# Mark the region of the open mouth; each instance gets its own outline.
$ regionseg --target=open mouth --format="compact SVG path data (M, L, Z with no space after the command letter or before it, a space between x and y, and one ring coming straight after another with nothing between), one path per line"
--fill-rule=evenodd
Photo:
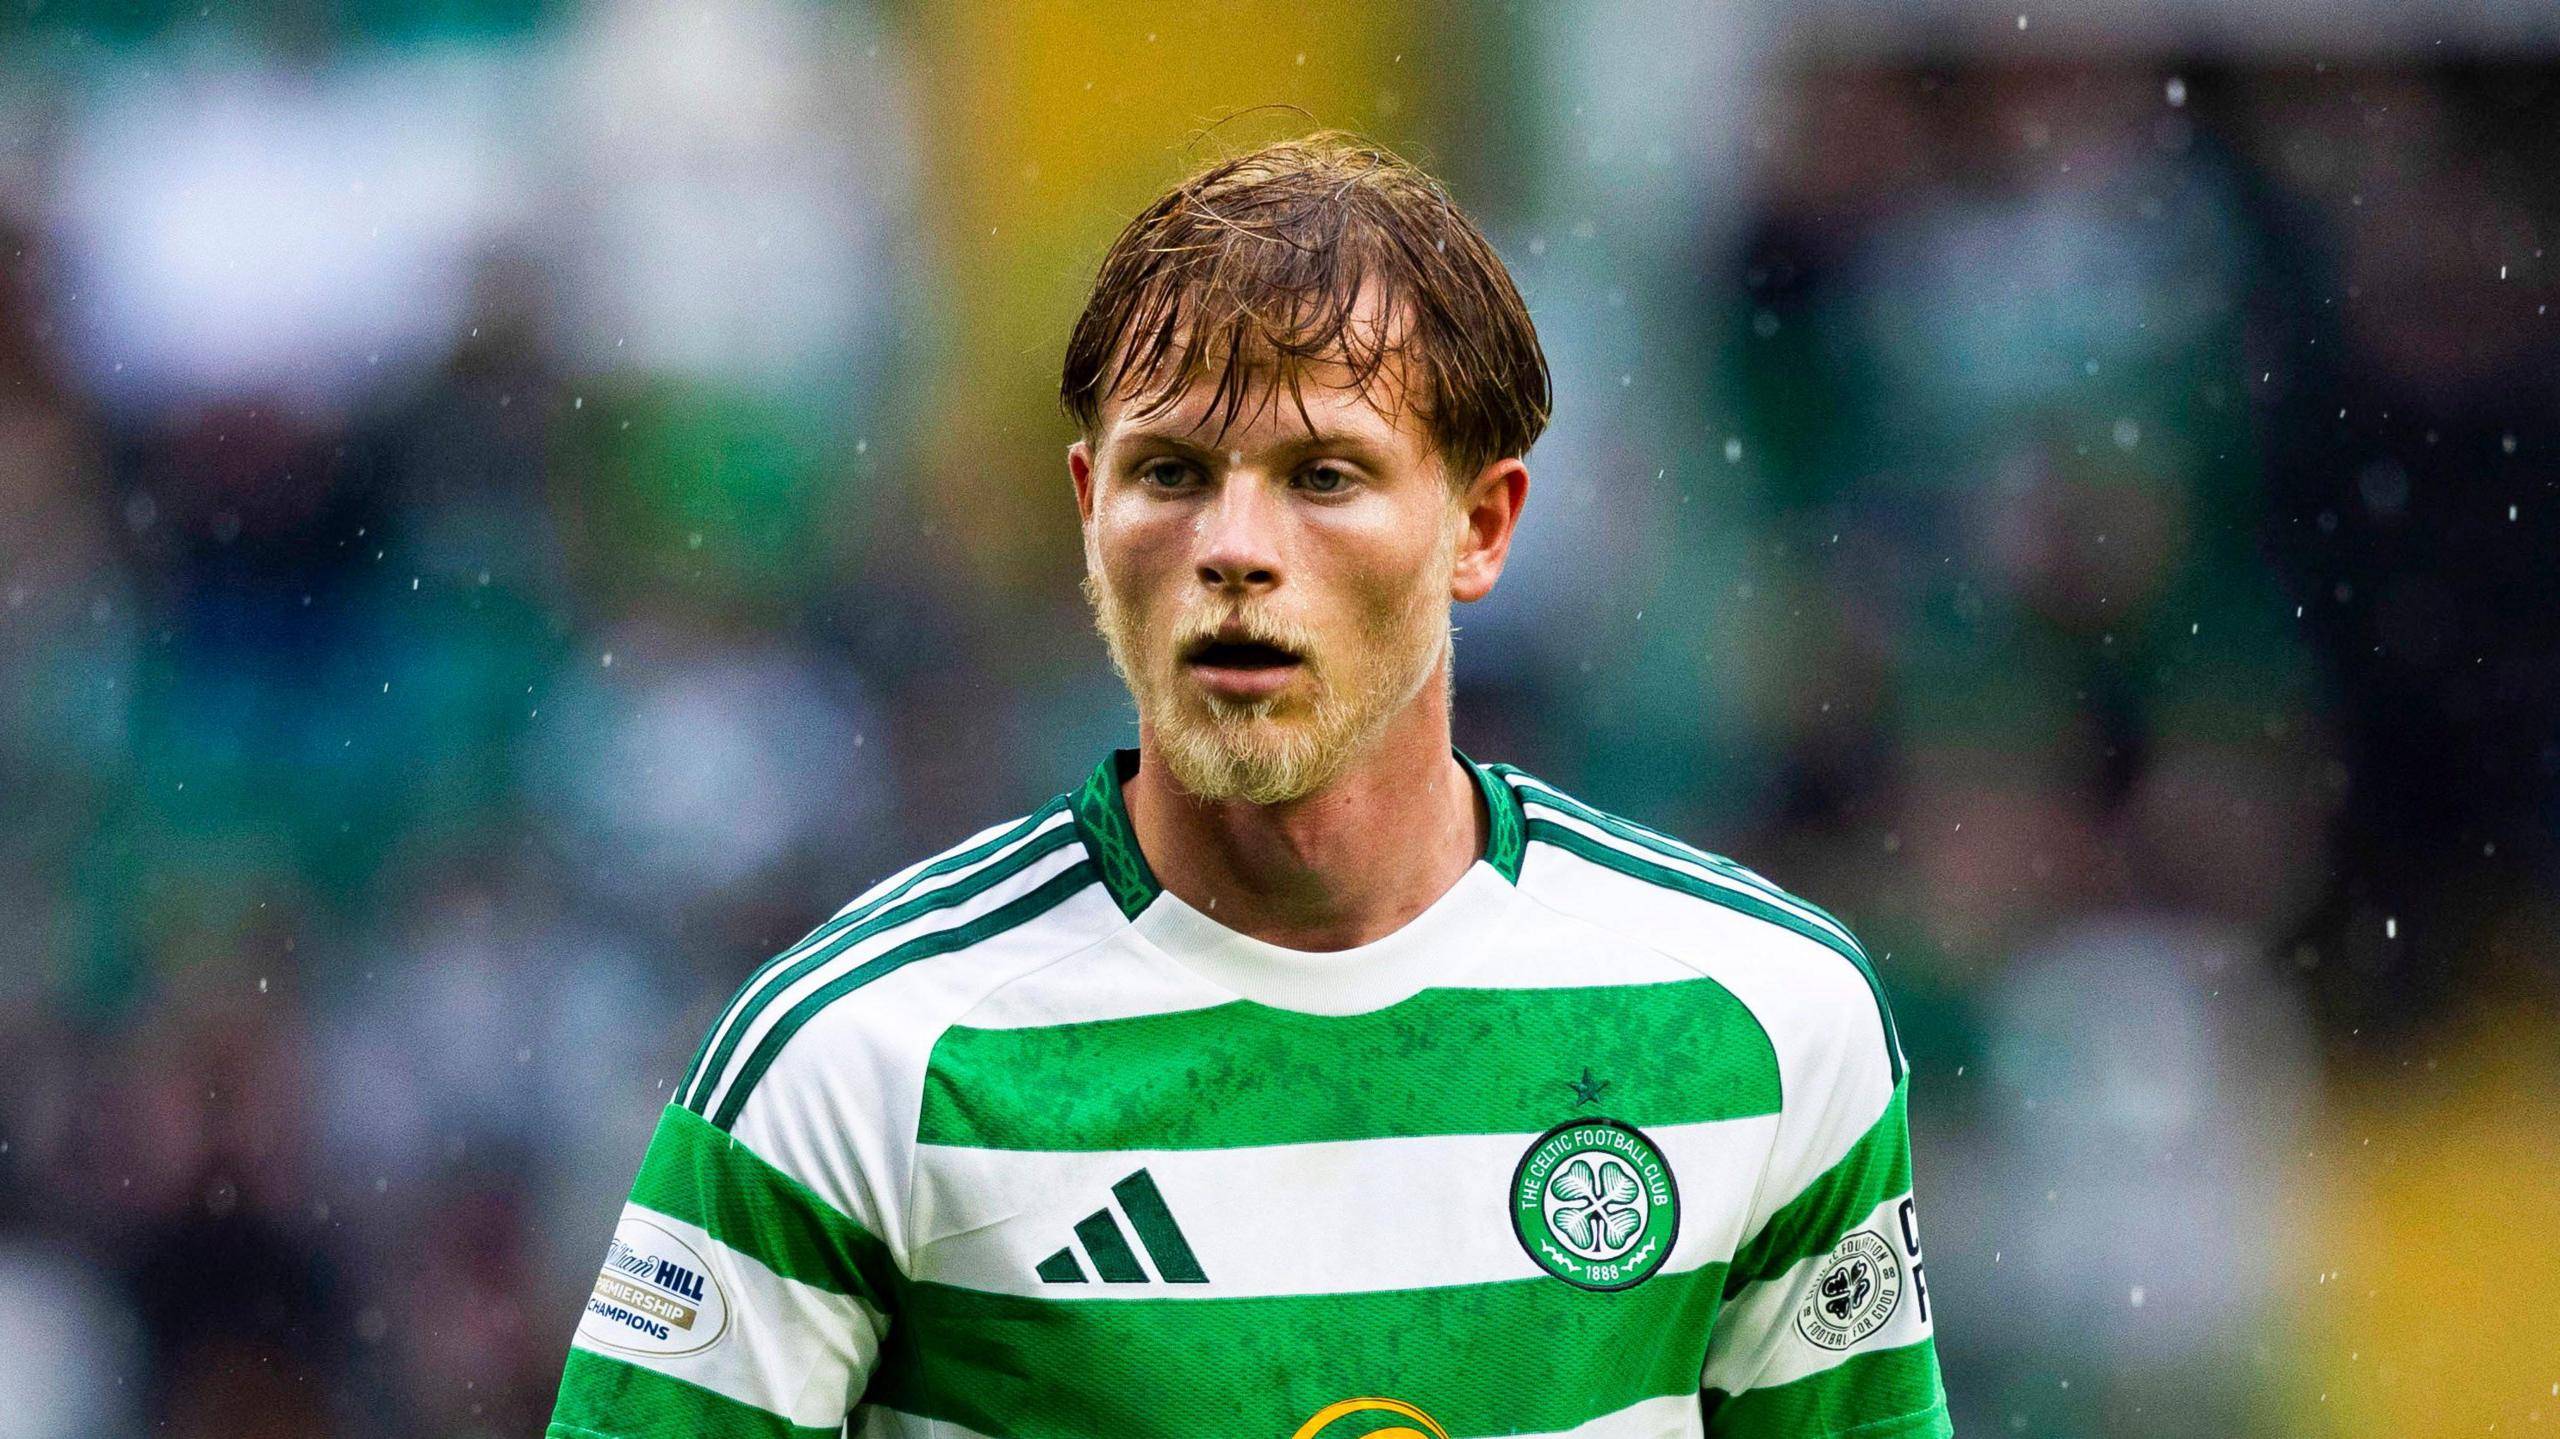
M1240 670L1264 670L1297 665L1300 658L1286 649L1259 642L1214 640L1192 646L1186 657L1186 663L1203 667Z
M1256 704L1273 700L1298 682L1302 658L1287 648L1258 640L1209 638L1198 639L1185 647L1184 662L1186 673L1210 695L1228 703Z

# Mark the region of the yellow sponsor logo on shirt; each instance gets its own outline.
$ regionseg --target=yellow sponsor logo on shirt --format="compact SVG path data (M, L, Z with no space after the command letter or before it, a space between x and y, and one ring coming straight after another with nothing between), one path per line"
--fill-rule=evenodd
M1384 1411L1415 1421L1420 1427L1400 1425L1364 1431L1360 1439L1448 1439L1446 1431L1427 1414L1415 1406L1390 1398L1370 1396L1341 1400L1324 1407L1302 1425L1291 1439L1314 1439L1331 1424L1352 1414Z

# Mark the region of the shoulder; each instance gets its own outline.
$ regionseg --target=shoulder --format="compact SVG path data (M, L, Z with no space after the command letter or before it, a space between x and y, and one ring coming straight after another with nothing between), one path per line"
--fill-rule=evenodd
M1903 1061L1889 1006L1865 946L1847 926L1821 907L1741 863L1587 802L1516 766L1490 763L1483 768L1504 783L1519 802L1525 842L1518 882L1523 891L1551 908L1651 945L1720 982L1754 1013L1793 1079L1811 1078L1809 1071L1872 1070L1889 1086L1900 1081Z
M1032 812L983 829L878 881L805 936L759 967L734 993L706 1033L679 1086L675 1102L732 1131L750 1105L778 1092L857 1093L885 1083L894 1093L943 1027L995 987L1106 935L1122 923L1061 794Z

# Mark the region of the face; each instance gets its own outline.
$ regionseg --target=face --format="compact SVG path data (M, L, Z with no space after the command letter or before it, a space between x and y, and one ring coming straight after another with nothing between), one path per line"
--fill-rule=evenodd
M1069 451L1087 550L1085 596L1157 750L1181 788L1204 798L1280 804L1320 790L1414 704L1445 704L1451 601L1480 599L1497 577L1527 476L1518 460L1502 460L1456 490L1422 423L1405 406L1387 414L1349 388L1341 366L1315 366L1300 382L1304 417L1284 389L1258 388L1222 435L1209 411L1213 380L1203 379L1161 408L1133 412L1118 400L1104 406L1096 438Z

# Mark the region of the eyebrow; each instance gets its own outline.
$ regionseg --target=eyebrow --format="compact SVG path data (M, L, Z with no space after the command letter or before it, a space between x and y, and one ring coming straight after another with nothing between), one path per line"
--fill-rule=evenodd
M1329 450L1377 454L1384 448L1382 438L1357 431L1337 429L1320 429L1312 433L1296 429L1273 449L1292 454ZM1113 438L1116 446L1152 445L1210 456L1231 451L1238 447L1211 443L1196 437L1197 432L1165 429L1147 424L1126 429Z

